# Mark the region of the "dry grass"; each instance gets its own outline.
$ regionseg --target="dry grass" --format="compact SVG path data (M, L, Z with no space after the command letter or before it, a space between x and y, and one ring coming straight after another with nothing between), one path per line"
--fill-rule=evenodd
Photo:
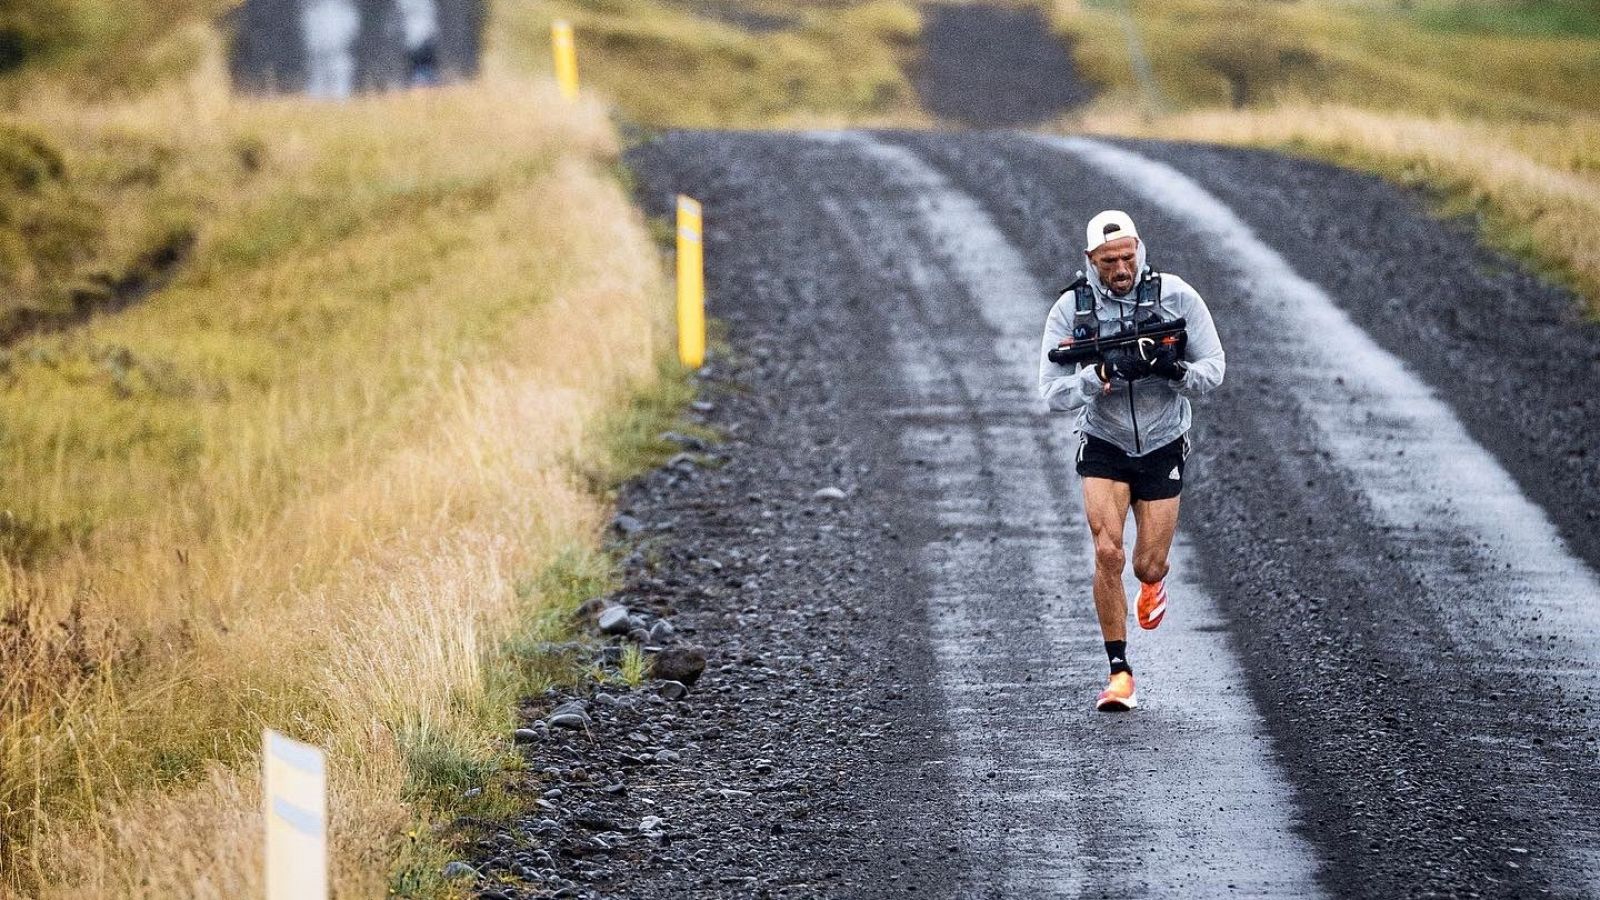
M669 0L555 0L549 3L512 5L503 10L491 32L491 42L542 71L549 67L549 24L558 17L572 21L576 30L581 81L613 100L629 121L651 127L793 127L843 123L912 124L927 122L904 70L914 57L921 22L915 7L904 0L784 3L738 0L715 3L692 3Z
M9 563L0 568L0 640L7 662L0 688L0 817L5 885L54 896L244 896L259 892L256 758L260 727L268 724L327 747L332 755L336 880L341 896L429 892L439 850L426 827L433 804L492 778L517 696L551 671L532 648L553 607L600 588L607 568L592 549L605 506L573 464L598 465L617 441L606 437L621 398L652 387L666 307L655 247L610 172L617 150L602 108L564 106L547 83L509 75L498 62L481 84L326 107L303 101L239 102L227 97L214 62L182 82L133 99L92 103L44 90L27 107L26 124L71 146L162 144L174 152L162 183L199 209L196 256L177 282L139 307L62 334L31 338L11 349L0 388L0 480Z
M1098 105L1063 126L1076 130L1271 147L1319 156L1426 188L1438 198L1442 214L1479 216L1487 241L1534 261L1584 294L1600 315L1600 121L1592 113L1593 98L1600 95L1600 12L1590 0L1551 3L1357 0L1287 3L1185 0L1056 2L1057 22L1076 39L1080 66L1109 89ZM1153 87L1138 77L1124 28L1130 22L1147 49L1155 77Z

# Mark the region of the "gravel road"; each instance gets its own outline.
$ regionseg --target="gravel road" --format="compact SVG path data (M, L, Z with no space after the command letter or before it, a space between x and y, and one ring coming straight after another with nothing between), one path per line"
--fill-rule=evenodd
M596 704L593 729L581 736L548 730L531 751L564 794L519 827L559 837L544 889L625 896L1593 896L1597 886L1595 710L1600 633L1592 549L1577 539L1600 496L1566 463L1551 423L1588 415L1510 340L1439 349L1435 342L1497 316L1507 295L1571 329L1544 332L1593 395L1595 329L1572 316L1573 300L1476 247L1467 232L1429 220L1413 198L1378 181L1318 164L1243 151L1009 135L672 133L632 153L648 206L661 215L679 190L706 202L709 295L732 345L704 382L705 419L731 435L704 467L682 463L635 486L625 507L642 524L622 601L687 628L711 660L706 677L676 704L639 694ZM1075 233L1094 210L1128 207L1163 267L1185 275L1210 299L1231 358L1228 384L1201 405L1167 623L1131 641L1145 705L1128 717L1090 711L1104 668L1088 597L1090 554L1072 470L1072 422L1040 411L1033 390L1037 335L1054 292L1076 266ZM577 820L598 808L620 829L595 853ZM621 762L641 744L679 754L665 765ZM652 814L676 824L674 839L632 824Z
M1589 468L1569 465L1570 427L1598 434L1590 405L1571 401L1600 385L1592 341L1572 299L1478 248L1465 230L1430 220L1413 197L1373 179L1318 164L1248 151L986 133L674 133L631 153L647 207L663 216L680 190L706 202L708 290L731 347L703 376L701 418L728 438L634 484L623 499L628 585L611 599L704 650L710 665L685 698L589 687L583 732L543 725L558 696L531 706L534 813L485 842L486 896L1255 896L1596 896L1596 702L1600 630L1588 511L1600 507ZM1228 384L1200 406L1166 623L1131 640L1144 705L1128 717L1090 711L1105 668L1088 597L1091 553L1077 493L1072 422L1041 412L1033 392L1038 333L1056 288L1070 278L1080 223L1107 205L1130 209L1162 267L1186 276L1209 298L1230 356ZM1471 323L1504 319L1508 295L1548 350L1531 363L1520 338L1482 341Z

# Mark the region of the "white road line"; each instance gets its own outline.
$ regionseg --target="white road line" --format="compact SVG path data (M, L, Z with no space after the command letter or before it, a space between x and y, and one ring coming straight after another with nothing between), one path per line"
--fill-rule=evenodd
M1226 205L1176 168L1094 139L1040 139L1084 161L1155 203L1193 230L1231 269L1251 313L1278 327L1287 361L1277 385L1307 410L1335 464L1352 477L1392 541L1404 541L1422 582L1414 597L1420 626L1444 625L1462 647L1490 646L1517 683L1550 676L1579 695L1600 696L1600 586L1594 573L1570 552L1542 508L1528 499L1490 452L1471 438L1449 407L1396 357L1377 345L1321 288L1301 276ZM1592 889L1600 885L1600 870L1587 852L1572 857ZM1528 642L1525 629L1496 628L1496 623L1533 627L1548 641Z
M921 570L935 574L924 601L937 650L939 682L956 752L951 772L964 812L959 835L976 870L963 873L962 897L997 890L1006 895L1080 896L1087 886L1078 819L1086 770L1051 781L1039 777L1056 770L1048 760L1071 756L1049 715L1058 705L1056 636L1036 630L1020 639L995 634L994 619L1007 607L1027 615L1036 599L1031 557L1018 543L1049 545L1061 526L1038 514L1004 523L1022 534L1001 544L988 539L996 527L995 493L981 471L1011 474L1017 465L1003 449L1029 444L1031 423L975 423L962 389L1006 386L983 383L991 357L983 353L983 363L961 361L951 372L930 346L940 329L909 309L887 311L892 338L888 349L916 401L917 417L899 429L904 453L927 464L906 500L929 508L946 536L920 547ZM848 239L862 265L877 266L876 246L906 247L904 234L885 235L894 225L828 197L822 204L838 232ZM897 273L917 297L935 298L943 278L920 260L901 258ZM1025 672L1042 674L1036 682L1027 682ZM1017 715L1019 701L1034 715ZM1036 504L1022 508L1025 513L1043 508ZM1074 686L1083 694L1091 685Z
M984 392L986 449L949 427L907 428L908 449L932 462L929 487L939 520L953 529L976 526L984 484L971 471L990 466L1011 525L1037 537L1002 537L1013 557L1001 557L962 533L925 548L930 570L951 576L930 599L930 621L952 722L964 755L968 831L999 836L1006 895L1072 895L1097 884L1125 895L1206 896L1237 890L1247 895L1316 896L1314 855L1295 830L1288 787L1266 751L1262 723L1241 687L1241 669L1223 639L1217 607L1198 584L1185 579L1187 545L1176 547L1172 610L1160 630L1130 638L1144 708L1120 720L1089 709L1104 666L1089 595L1092 560L1080 507L1050 508L1051 482L1072 481L1065 495L1078 497L1067 421L1044 416L1035 391L1037 341L1051 298L981 206L911 152L860 135L843 138L917 198L917 220L896 226L918 231L943 258L901 260L919 297L935 298L953 274L963 295L982 299L974 311L996 337L992 347L963 348L973 361L958 373L929 373L927 358L901 348L900 367L927 405L950 403L940 380L958 377ZM832 215L841 231L864 227L837 209ZM987 631L1011 628L1011 642L985 641ZM1024 660L993 659L1014 648L1029 648ZM1009 571L995 571L996 559L1013 563ZM1019 685L1019 668L1033 681ZM1044 705L1020 716L1027 703ZM998 784L980 776L998 771Z

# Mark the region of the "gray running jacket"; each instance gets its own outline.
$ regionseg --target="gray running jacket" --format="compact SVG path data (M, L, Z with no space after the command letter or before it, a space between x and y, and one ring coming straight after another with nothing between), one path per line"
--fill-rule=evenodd
M1163 319L1185 318L1187 323L1186 376L1179 382L1152 375L1131 383L1113 378L1109 394L1091 364L1072 368L1051 363L1046 354L1073 333L1075 314L1074 292L1065 292L1052 307L1045 324L1040 354L1040 393L1051 411L1077 411L1077 429L1111 443L1133 457L1145 455L1181 437L1191 427L1190 397L1205 394L1222 383L1225 371L1225 354L1208 308L1198 292L1180 277L1162 272L1160 299L1154 303ZM1096 296L1096 316L1103 334L1117 331L1120 321L1136 314L1135 297L1109 295L1092 264L1085 261L1085 271ZM1138 260L1142 278L1144 270L1144 247L1141 241Z

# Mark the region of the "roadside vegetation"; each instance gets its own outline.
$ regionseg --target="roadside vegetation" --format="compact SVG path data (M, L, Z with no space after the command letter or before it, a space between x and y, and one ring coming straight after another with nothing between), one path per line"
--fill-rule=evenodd
M562 637L571 605L606 588L612 565L598 547L611 487L669 450L652 437L670 426L689 388L665 355L670 303L656 245L616 177L618 141L600 104L568 105L502 44L479 83L336 104L230 97L211 6L50 1L61 10L166 21L194 53L147 79L116 78L91 58L96 31L12 41L13 7L0 17L0 47L23 47L0 80L0 252L7 253L5 301L50 307L168 232L185 234L183 259L131 307L13 338L0 351L0 883L0 896L236 897L260 894L258 746L267 725L329 749L334 879L341 896L440 895L456 814L491 815L510 806L499 774L519 761L508 745L518 700L577 670L544 643ZM118 38L131 72L147 57ZM54 231L49 248L27 242Z
M626 120L647 127L801 127L845 124L914 124L926 121L905 70L914 62L921 17L909 0L846 0L689 2L685 0L552 0L546 3L504 5L491 39L536 71L549 71L549 23L564 18L576 27L581 81L613 100Z
M1224 0L1059 0L1053 4L1057 25L1072 38L1082 71L1108 89L1097 105L1066 125L1100 133L1209 141L1287 149L1370 170L1431 191L1442 214L1475 216L1487 241L1532 261L1585 295L1600 316L1600 122L1593 99L1600 96L1600 3L1590 0L1338 0L1264 3Z

